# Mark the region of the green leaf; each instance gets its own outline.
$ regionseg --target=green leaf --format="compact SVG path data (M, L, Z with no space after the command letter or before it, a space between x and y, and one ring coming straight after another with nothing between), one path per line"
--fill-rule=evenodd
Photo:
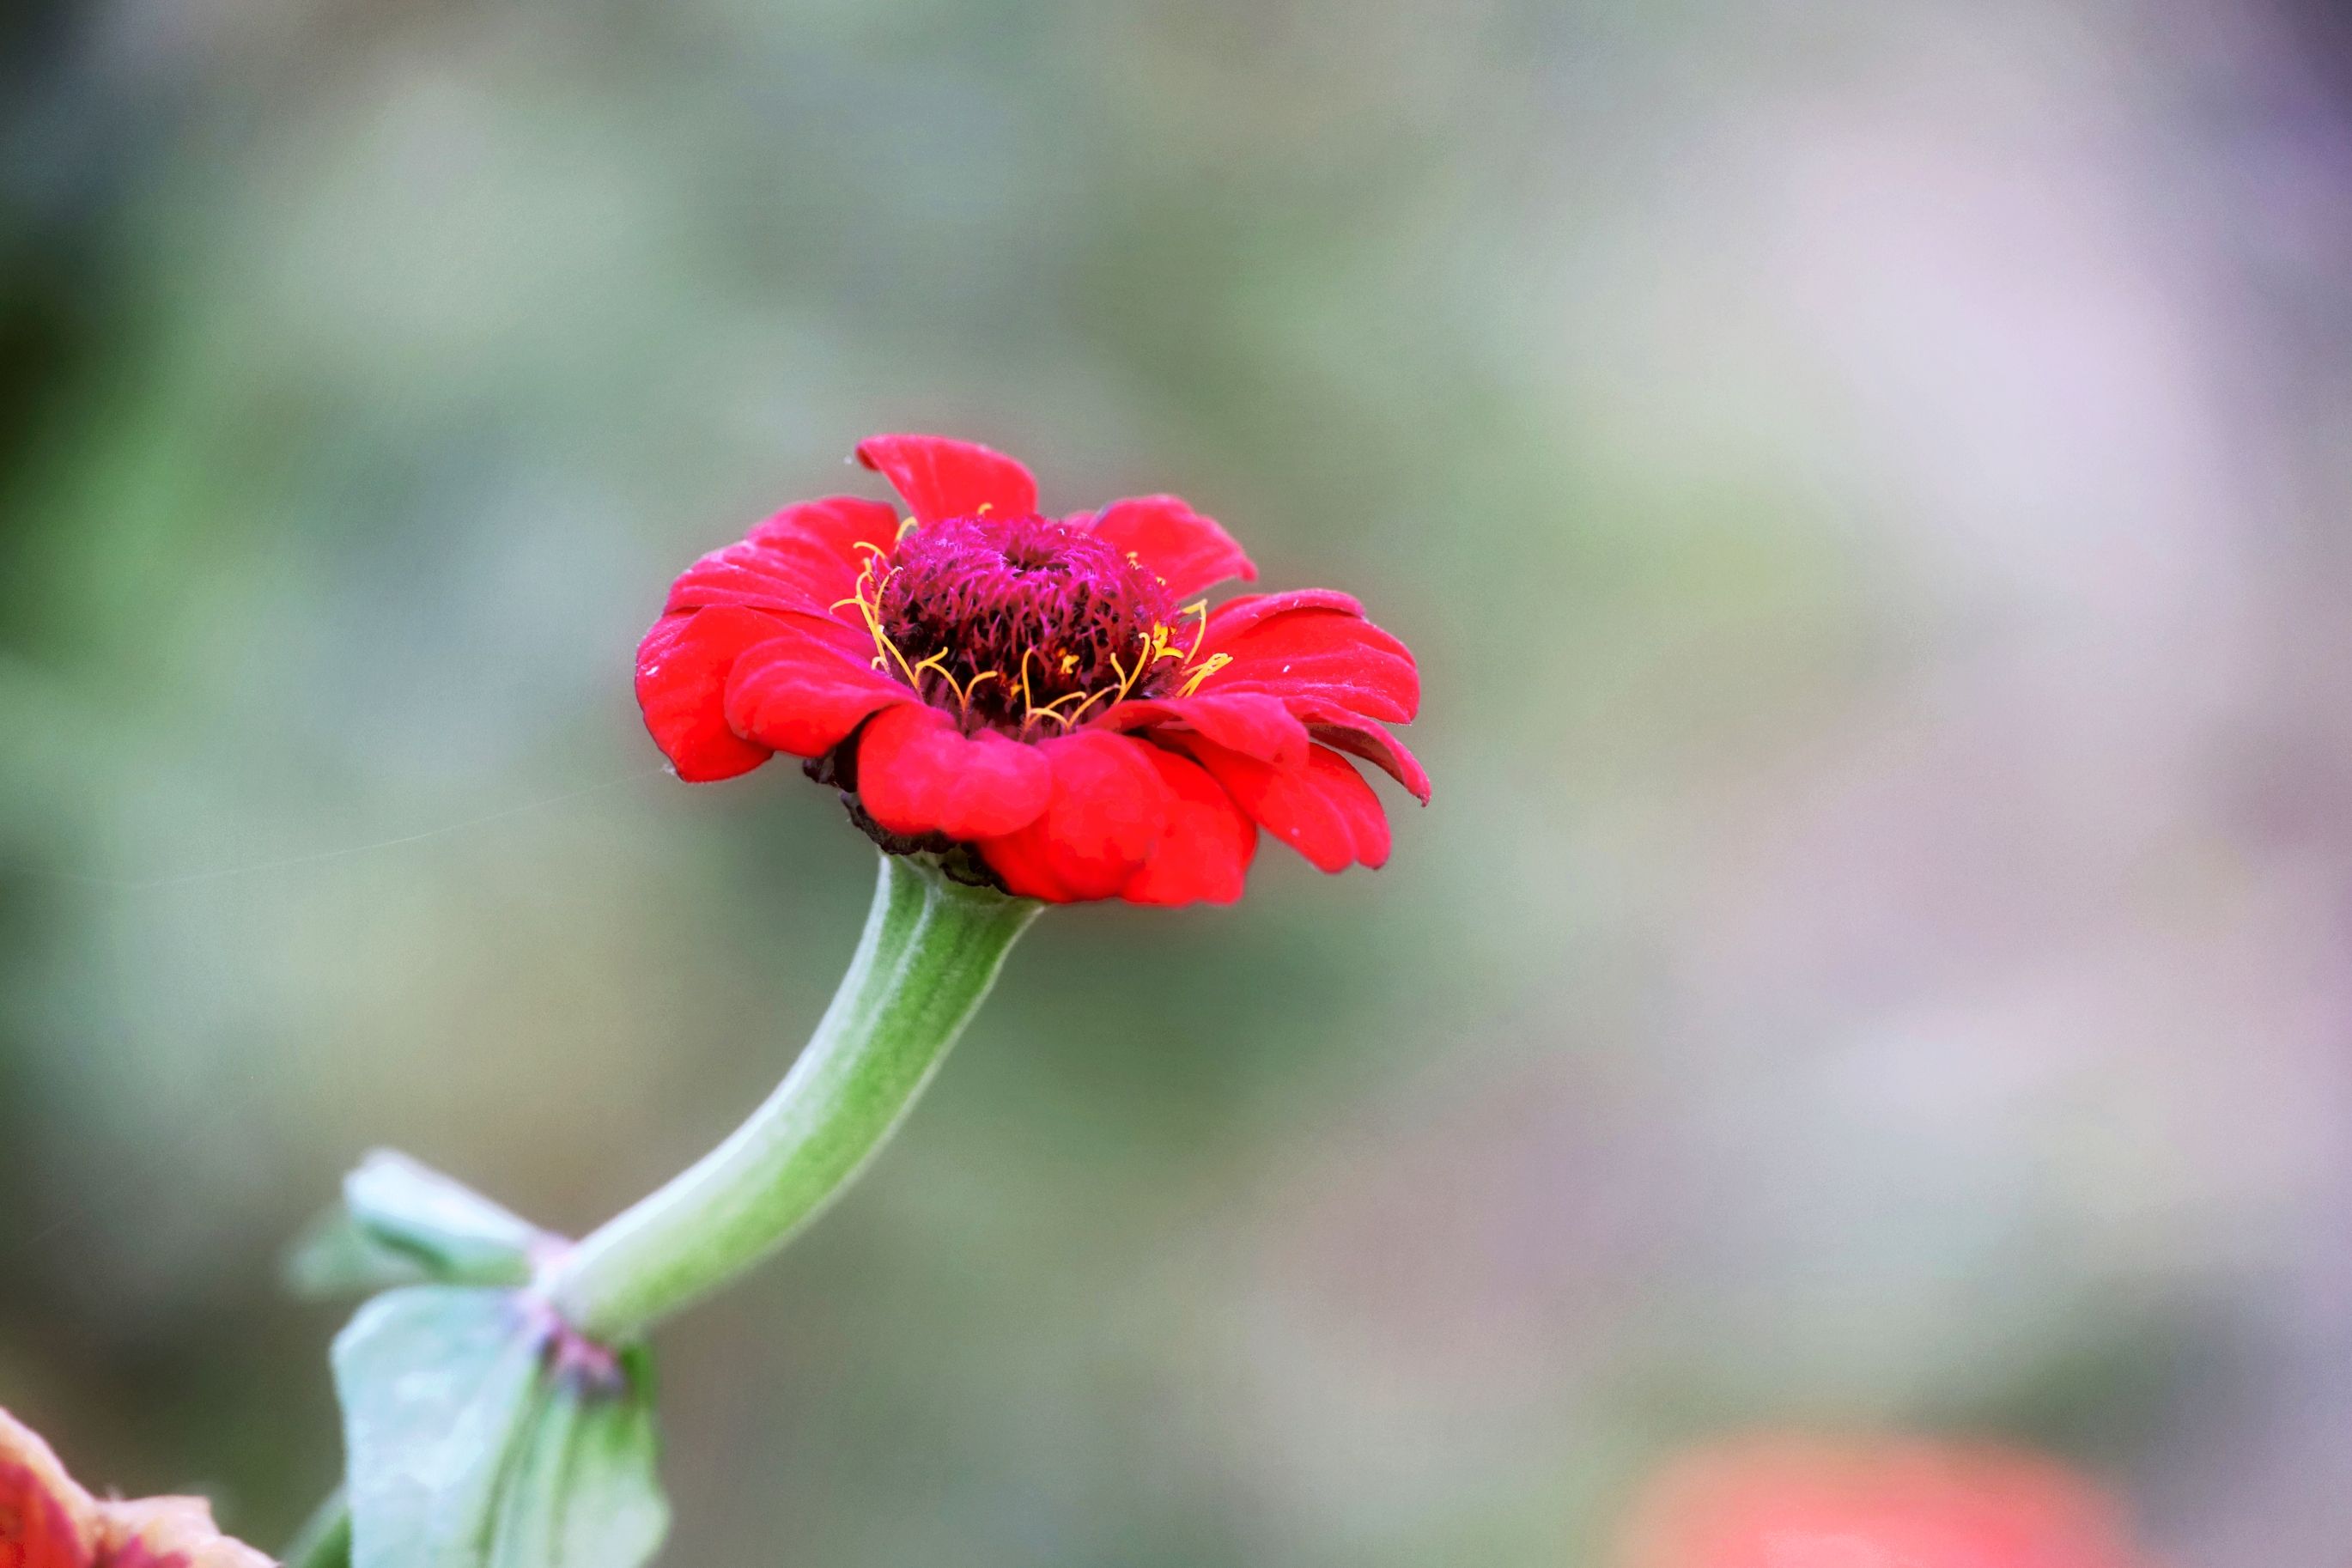
M461 1184L394 1151L379 1150L369 1154L344 1180L344 1201L357 1226L383 1246L418 1255L444 1280L521 1283L528 1279L533 1254L555 1238Z
M404 1285L432 1282L434 1277L417 1256L384 1246L356 1224L343 1204L320 1214L288 1250L281 1269L286 1287L302 1298L323 1299L370 1294Z
M352 1568L471 1568L485 1563L503 1474L517 1440L526 1433L541 1392L545 1331L532 1323L515 1297L493 1290L431 1286L394 1290L363 1307L335 1343L332 1360L344 1417L349 1491L353 1524Z
M528 1283L537 1258L561 1241L454 1180L394 1151L376 1151L345 1179L342 1205L313 1225L288 1257L287 1278L294 1289L313 1297L362 1292L421 1282L511 1286Z
M544 1305L509 1292L431 1285L394 1291L365 1306L336 1342L333 1365L345 1421L353 1568L637 1568L651 1557L667 1530L667 1508L658 1487L651 1380L641 1351L611 1363L579 1341L563 1338Z

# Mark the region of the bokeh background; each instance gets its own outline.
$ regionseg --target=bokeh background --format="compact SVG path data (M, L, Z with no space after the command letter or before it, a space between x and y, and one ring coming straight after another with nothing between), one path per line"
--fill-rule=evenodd
M842 968L868 895L868 846L790 768L697 789L662 774L629 697L629 654L674 571L785 500L869 484L842 458L875 429L940 429L1024 455L1058 507L1173 488L1243 536L1276 585L1345 585L1423 656L1433 807L1402 801L1392 867L1326 880L1273 845L1233 911L1066 910L1043 922L899 1142L803 1245L663 1339L676 1563L1397 1565L1599 1563L1639 1478L1683 1444L1751 1425L1957 1431L2040 1445L2112 1480L2179 1568L2343 1562L2352 1522L2352 29L2320 0L1866 0L1601 5L1510 0L31 0L8 9L0 136L0 1391L97 1483L209 1489L235 1527L282 1540L337 1468L324 1348L342 1312L281 1295L276 1258L363 1149L397 1144L557 1227L585 1228L700 1152L780 1075Z

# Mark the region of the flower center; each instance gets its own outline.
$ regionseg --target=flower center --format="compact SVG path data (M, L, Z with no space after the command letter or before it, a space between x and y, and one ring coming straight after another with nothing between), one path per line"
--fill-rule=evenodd
M998 518L982 515L946 520L906 534L894 557L870 556L854 597L877 641L877 665L916 687L930 704L960 712L969 731L987 725L1021 735L1043 725L1063 729L1121 699L1182 689L1207 671L1194 662L1206 605L1176 606L1164 583L1139 563L1082 526L1041 517Z

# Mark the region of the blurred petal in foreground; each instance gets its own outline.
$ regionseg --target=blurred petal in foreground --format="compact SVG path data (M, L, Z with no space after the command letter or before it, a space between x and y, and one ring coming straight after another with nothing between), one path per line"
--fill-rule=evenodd
M1896 1440L1873 1444L1766 1437L1699 1451L1673 1464L1648 1487L1635 1510L1620 1561L1623 1568L2151 1568L2151 1561L2131 1545L2119 1506L2093 1483L2053 1460L1992 1447Z
M50 1448L39 1436L0 1408L0 1568L269 1568L269 1558L217 1531L205 1500L193 1498L161 1498L129 1501L95 1500L67 1474Z

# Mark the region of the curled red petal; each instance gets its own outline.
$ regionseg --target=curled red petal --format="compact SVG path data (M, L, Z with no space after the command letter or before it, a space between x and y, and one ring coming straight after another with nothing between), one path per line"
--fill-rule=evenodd
M1213 611L1203 638L1203 658L1223 655L1226 660L1202 682L1202 692L1264 691L1278 697L1318 700L1376 720L1408 723L1416 714L1421 692L1417 668L1410 651L1401 641L1361 617L1360 606L1350 598L1324 589L1275 595L1250 595Z
M1230 577L1255 581L1257 570L1238 543L1216 521L1193 510L1185 501L1170 494L1121 500L1106 508L1093 520L1093 532L1132 556L1160 578L1178 599L1187 599Z
M859 736L856 773L860 800L875 821L892 833L916 837L937 831L961 841L1009 835L1034 821L1045 809L1052 789L1052 768L1039 750L989 730L967 738L951 717L939 709L910 702L884 710Z
M1208 693L1187 698L1133 700L1117 704L1094 721L1100 727L1117 731L1139 731L1171 725L1186 727L1227 748L1266 763L1293 767L1304 763L1309 739L1307 725L1278 699L1263 693L1244 691L1230 693Z
M1037 488L1028 470L1014 459L981 445L936 437L914 435L882 435L868 438L856 447L856 458L866 467L883 474L902 497L918 521L927 525L947 518L976 516L987 511L1016 519L1037 513Z
M1138 904L1172 906L1199 902L1230 904L1241 898L1257 842L1257 826L1222 786L1196 763L1171 752L1152 746L1146 753L1168 789L1169 802L1163 833L1144 863L1121 891L1125 900Z
M1374 868L1385 863L1390 850L1390 832L1379 799L1351 764L1337 753L1320 745L1311 747L1305 766L1280 769L1195 737L1181 742L1255 821L1324 871L1336 873L1357 862Z
M807 614L777 618L779 634L744 651L735 663L725 684L724 721L737 734L771 750L803 757L821 756L847 737L868 715L896 704L918 700L910 689L873 668L871 638L830 618Z
M1319 699L1291 699L1286 705L1290 712L1303 722L1314 740L1332 748L1370 761L1393 777L1424 806L1430 802L1433 781L1408 746L1383 725Z
M725 605L777 610L824 612L852 594L869 546L887 552L895 542L898 521L897 510L883 501L854 497L833 497L787 507L754 528L747 538L701 557L674 582L664 614Z
M982 855L1015 894L1059 902L1106 899L1121 893L1160 843L1170 805L1167 786L1142 741L1100 730L1087 729L1042 742L1037 749L1052 765L1052 788L1045 813L1015 833L980 841Z
M736 605L662 616L642 639L636 656L635 691L648 730L682 780L709 783L743 773L765 763L773 748L743 738L730 726L724 710L728 679L744 651L776 637L782 626L777 617Z

